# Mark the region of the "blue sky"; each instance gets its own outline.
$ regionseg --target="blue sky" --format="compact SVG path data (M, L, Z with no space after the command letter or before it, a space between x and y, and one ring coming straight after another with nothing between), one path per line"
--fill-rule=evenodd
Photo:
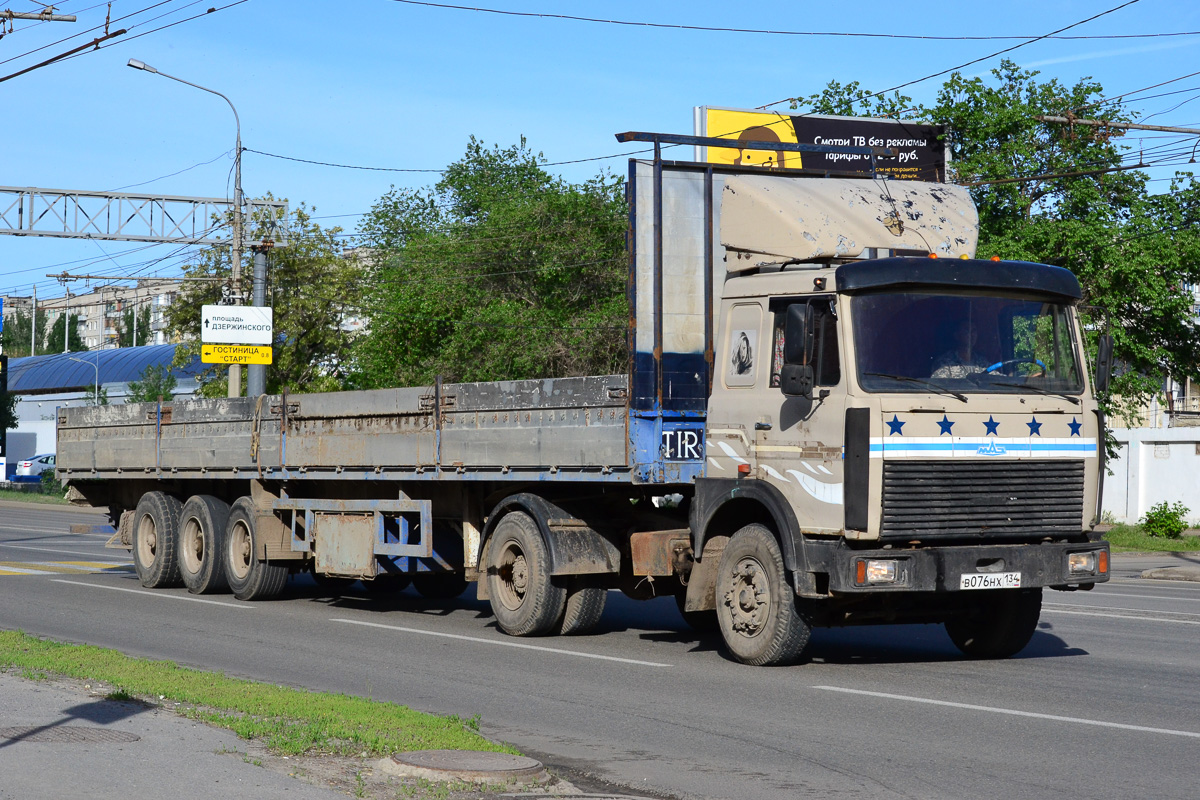
M628 153L637 147L615 143L613 134L627 129L691 133L693 105L748 107L819 91L831 78L880 90L970 61L1019 41L943 41L704 32L510 16L375 0L333 3L251 0L133 40L135 35L234 0L171 0L112 27L143 23L108 46L0 83L0 185L105 191L142 183L129 191L213 197L229 194L234 118L220 98L126 66L129 57L226 94L239 110L244 147L300 158L356 165L420 169L439 169L462 154L469 135L507 146L523 135L552 162ZM953 36L1040 36L1120 5L1121 0L1005 0L989 3L938 0L764 3L477 0L490 8L670 24L782 30ZM1200 35L1133 39L1043 40L1005 56L1068 84L1090 75L1116 95L1200 70ZM46 272L179 274L179 256L151 264L177 247L0 235L0 294L28 295L35 280L40 298L60 296L64 288ZM354 229L360 214L391 186L425 186L437 176L327 168L246 153L243 164L245 192L307 202L324 224ZM104 22L105 7L92 0L63 0L57 8L80 16L77 23L14 23L15 32L0 40L0 78L91 39L92 33L57 45L53 42ZM1066 33L1093 36L1200 31L1200 4L1192 0L1142 0ZM1157 124L1200 127L1200 98L1169 111L1199 90L1131 103ZM570 180L583 180L605 167L624 173L625 157L552 168ZM113 0L113 18L146 9L160 0ZM931 103L944 77L905 88L918 101ZM1200 75L1156 91L1200 88ZM987 73L998 57L963 70L968 75ZM5 0L13 10L37 10L31 0Z

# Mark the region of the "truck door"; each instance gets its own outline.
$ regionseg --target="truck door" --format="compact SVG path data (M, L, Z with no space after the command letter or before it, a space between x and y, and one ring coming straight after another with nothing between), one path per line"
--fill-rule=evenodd
M770 372L763 396L764 410L769 410L755 426L755 449L760 477L776 485L792 504L802 529L814 531L840 531L844 522L842 442L846 396L842 374L835 297L829 296L774 298L769 305L769 321L771 333ZM811 396L787 396L781 387L786 343L786 321L788 309L797 305L807 306L811 318L812 348L809 360L813 373Z

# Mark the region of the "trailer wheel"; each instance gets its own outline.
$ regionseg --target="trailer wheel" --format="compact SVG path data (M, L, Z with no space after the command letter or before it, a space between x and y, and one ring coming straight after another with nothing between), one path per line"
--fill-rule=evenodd
M534 520L523 512L510 512L501 519L492 535L489 547L488 582L491 606L501 629L513 636L535 636L554 632L564 612L567 593L563 587L555 585L551 580L546 548Z
M257 535L253 507L249 498L243 497L236 501L230 510L226 532L224 554L226 578L235 597L240 600L264 600L273 598L279 594L288 578L288 568L284 565L261 561L256 558Z
M198 495L190 498L184 503L180 516L178 547L179 571L184 584L192 594L204 594L228 589L221 557L229 511L229 505L214 496Z
M467 581L461 574L453 572L438 572L436 573L419 573L412 576L412 585L421 596L430 599L451 599L459 597L465 590L467 586Z
M738 531L730 540L723 553L718 569L716 588L717 617L726 646L734 657L746 664L761 666L787 664L798 660L809 640L811 627L798 610L795 596L788 582L779 545L770 531L760 524L751 524Z
M388 598L400 593L409 585L410 580L408 574L396 573L380 573L373 579L362 579L361 584L368 595L374 598Z
M605 607L608 592L605 588L585 585L584 578L575 577L566 582L566 597L563 616L556 631L561 635L583 635L591 632L600 621Z
M955 646L968 657L980 659L996 659L1012 657L1026 647L1035 631L1040 616L1042 597L1041 587L1030 590L995 590L977 599L973 607L963 616L950 619L945 622L945 628Z
M182 503L178 499L162 492L155 491L144 494L136 507L133 528L133 556L135 568L142 586L149 588L162 588L182 585L176 555L176 547Z

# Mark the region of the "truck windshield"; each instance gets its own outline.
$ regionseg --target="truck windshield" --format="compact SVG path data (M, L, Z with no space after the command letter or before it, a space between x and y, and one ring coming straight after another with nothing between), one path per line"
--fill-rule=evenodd
M867 391L910 392L950 391L956 393L1080 393L1082 386L1076 352L1076 339L1066 305L1029 298L922 292L860 294L851 299L851 306L859 384Z

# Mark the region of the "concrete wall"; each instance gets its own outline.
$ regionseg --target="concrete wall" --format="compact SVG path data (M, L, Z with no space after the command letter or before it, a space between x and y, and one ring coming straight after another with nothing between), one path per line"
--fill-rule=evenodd
M1194 527L1200 525L1200 428L1136 428L1132 429L1115 429L1114 433L1120 445L1120 457L1108 463L1108 469L1114 474L1105 476L1103 508L1117 522L1136 523L1154 504L1181 502L1190 509L1187 517Z

